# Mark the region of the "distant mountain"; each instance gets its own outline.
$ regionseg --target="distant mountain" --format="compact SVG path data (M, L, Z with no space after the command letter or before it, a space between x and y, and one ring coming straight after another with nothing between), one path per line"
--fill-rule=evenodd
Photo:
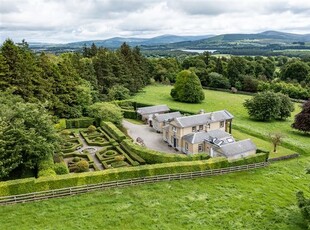
M103 40L94 40L75 42L64 44L55 44L33 43L29 44L32 49L39 52L42 51L59 52L79 50L86 44L89 47L93 43L100 47L112 48L113 49L118 48L125 42L131 46L139 46L143 50L164 50L168 51L171 50L194 49L210 49L219 51L224 50L229 50L252 49L274 50L285 49L304 49L302 48L310 49L310 34L297 34L274 31L265 31L265 32L249 34L227 34L217 35L189 36L165 35L149 38L116 37Z
M185 41L194 41L211 37L214 35L192 36L188 36L166 35L161 35L163 36L159 36L151 38L128 38L116 37L104 40L97 40L83 41L70 43L66 44L67 46L74 47L82 47L85 43L88 47L89 46L93 43L97 46L111 48L117 48L121 46L124 42L132 46L148 46L159 45L168 44Z
M167 48L194 48L192 49L199 48L205 48L227 46L245 45L252 46L261 46L273 44L279 44L279 45L296 43L301 42L310 42L310 34L297 34L287 33L275 31L265 31L265 32L253 34L224 34L211 37L194 41L184 41L172 44L167 46Z

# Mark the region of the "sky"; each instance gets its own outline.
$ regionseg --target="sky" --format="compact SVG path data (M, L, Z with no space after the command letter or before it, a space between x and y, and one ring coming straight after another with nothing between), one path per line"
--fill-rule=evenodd
M271 30L303 34L310 33L310 0L180 0L0 0L0 43L9 37L17 43L24 39L28 42L63 43L90 40L101 40L113 37L152 37L165 34L186 35L215 35L227 33L253 33Z

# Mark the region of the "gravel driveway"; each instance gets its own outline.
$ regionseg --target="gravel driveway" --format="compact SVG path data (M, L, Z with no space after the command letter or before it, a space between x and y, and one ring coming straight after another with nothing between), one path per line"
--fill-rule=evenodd
M162 140L162 135L161 133L157 133L153 128L146 125L134 124L128 121L124 120L123 119L122 125L127 129L128 135L135 141L139 136L144 142L144 143L147 148L163 152L172 153L181 153L179 152L174 150L173 148L169 147L167 143Z

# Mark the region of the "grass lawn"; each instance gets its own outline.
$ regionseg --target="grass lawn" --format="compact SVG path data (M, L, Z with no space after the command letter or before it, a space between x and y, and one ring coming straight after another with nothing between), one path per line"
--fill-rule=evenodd
M284 230L288 229L295 230L301 230L306 228L296 203L295 193L299 190L304 190L307 197L309 197L309 175L305 174L305 168L309 166L309 157L275 163L266 168L207 178L166 182L100 191L76 196L22 204L0 207L0 225L2 230L27 229L129 229L201 229L249 230L256 229Z
M292 145L302 148L305 152L310 154L310 135L305 135L294 130L290 126L294 120L294 116L301 111L299 104L295 103L295 110L292 114L292 116L285 121L258 122L250 119L245 108L242 105L245 100L252 96L237 94L233 94L225 92L209 90L204 90L206 99L201 104L190 104L173 101L170 95L171 86L155 85L145 87L144 91L133 97L133 99L141 103L156 104L165 104L174 109L187 110L185 111L197 112L201 109L203 109L207 112L226 109L234 115L233 126L237 127L267 136L271 132L277 132L279 131L285 135L284 141Z
M281 145L277 147L277 151L275 154L273 151L273 147L272 143L261 139L247 134L245 134L237 130L233 130L232 133L235 139L242 140L250 138L256 145L257 147L265 150L269 150L270 152L269 158L276 158L282 156L289 155L297 152L286 148L281 146Z

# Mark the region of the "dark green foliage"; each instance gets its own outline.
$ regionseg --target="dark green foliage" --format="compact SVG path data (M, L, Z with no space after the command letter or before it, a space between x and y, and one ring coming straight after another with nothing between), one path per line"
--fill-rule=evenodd
M247 109L250 116L251 117L257 120L266 121L274 119L285 119L291 115L289 114L293 111L294 107L293 104L288 97L282 94L267 91L265 92L256 94L253 98L249 99L247 99L244 103L245 108Z
M242 80L242 76L245 74L246 68L246 62L244 58L240 57L231 57L228 62L227 69L227 76L229 79L232 86L236 86L236 82L240 81Z
M112 101L117 100L125 100L129 98L130 96L130 91L128 89L121 85L116 85L114 86L108 90L108 99Z
M103 121L107 121L112 122L117 125L120 125L123 117L122 112L120 107L112 103L103 102L101 103L98 102L88 107L88 115L91 117L95 118L96 120Z
M171 83L175 82L175 78L177 74L180 70L180 67L178 62L177 59L173 58L158 58L154 59L151 59L151 63L150 68L151 70L151 74L155 81L156 81L164 83Z
M299 82L307 80L307 76L308 76L310 70L309 66L305 63L301 61L296 61L296 60L286 64L282 69L281 72L281 78L284 80L296 80Z
M58 148L58 136L53 127L51 117L42 106L31 103L24 103L19 97L4 93L1 92L0 97L1 110L0 111L0 172L0 178L9 176L10 172L19 167L27 169L34 169L40 161L51 157Z
M66 119L66 127L67 129L78 128L88 128L89 126L94 124L95 120L94 118L88 117L83 117L79 118L71 119Z
M242 84L242 89L243 91L252 92L257 92L258 90L259 80L258 80L255 78L251 76L247 75L245 75L244 77L243 75Z
M297 99L301 99L306 100L310 98L310 88L304 87L297 83L288 83L281 81L275 81L269 82L259 81L258 90L259 91L268 91L268 90L276 92L280 92L287 95L291 98Z
M171 91L171 95L174 100L191 103L198 103L204 100L204 95L202 87L200 82L199 79L196 74L188 70L184 70L177 74L176 82L173 89Z
M292 123L292 127L298 130L305 132L310 132L310 100L308 100L308 101L304 103L302 107L302 111L298 114L295 116L295 120L293 124Z
M231 86L229 80L229 79L218 73L212 72L208 74L209 79L209 83L210 82L208 86L211 87L216 88L220 88L229 89Z

